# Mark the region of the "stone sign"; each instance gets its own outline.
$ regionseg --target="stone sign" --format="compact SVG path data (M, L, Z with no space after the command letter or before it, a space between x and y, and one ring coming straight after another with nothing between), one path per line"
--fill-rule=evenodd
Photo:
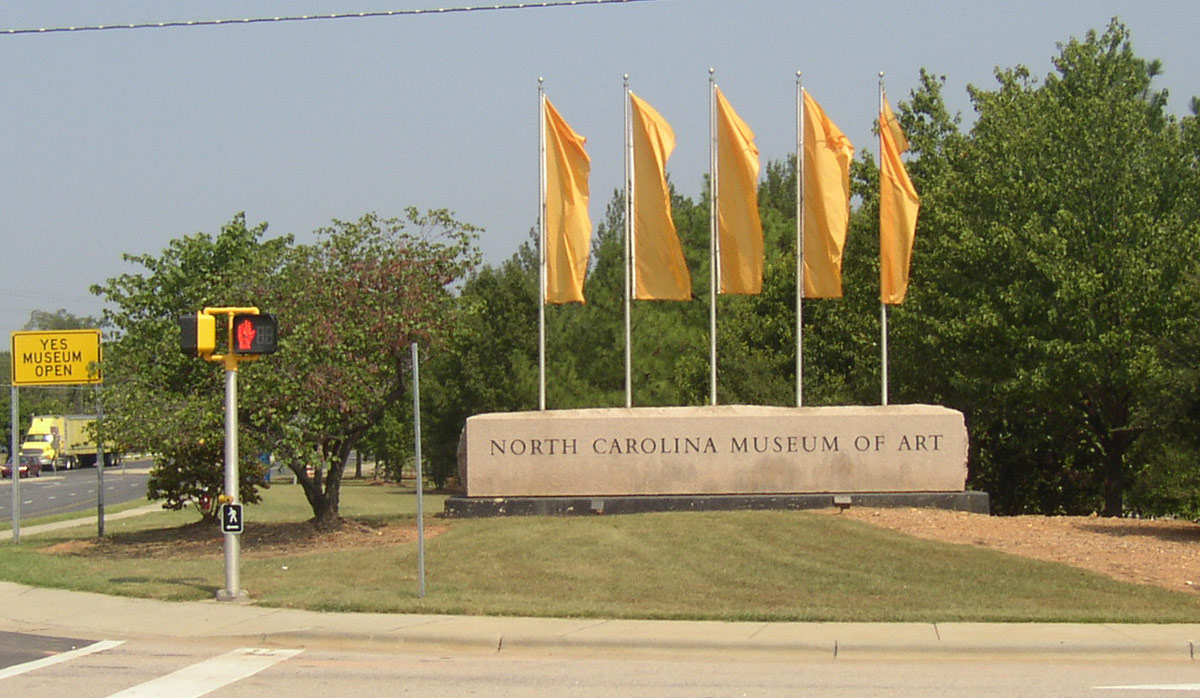
M483 414L468 418L460 451L460 474L468 497L584 496L881 492L963 492L967 473L967 436L963 414L952 409L926 405L793 408L752 406L621 408Z

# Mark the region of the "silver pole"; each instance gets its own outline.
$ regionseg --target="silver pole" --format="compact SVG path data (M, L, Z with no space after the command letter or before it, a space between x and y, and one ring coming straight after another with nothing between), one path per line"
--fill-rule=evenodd
M97 515L98 537L103 537L105 533L105 516L104 463L105 455L102 434L103 409L100 397L100 390L98 386L95 391L97 412L96 429L97 453L97 479L98 483L97 506Z
M538 314L539 410L546 410L545 317L546 289L547 280L546 221L546 108L544 88L544 78L538 77L539 112L539 239L539 295Z
M795 328L796 344L796 407L803 407L803 383L802 326L804 285L804 119L803 96L804 92L801 82L802 72L796 71L796 170L795 177L797 185L796 206L796 324Z
M19 389L14 383L10 390L10 416L11 424L10 447L10 462L12 477L12 502L11 506L12 530L12 542L18 545L20 541L20 512L19 471L20 459L19 446L20 442L19 423Z
M625 230L625 284L624 305L625 359L625 407L632 408L632 385L631 314L634 265L632 236L634 232L634 180L631 101L629 85L629 74L624 74L625 105L625 171L626 193Z
M720 281L720 272L719 268L720 252L718 210L717 198L719 194L717 150L716 99L716 87L714 79L714 68L709 68L710 101L710 231L710 404L714 406L718 405L717 390L717 298Z
M416 484L417 506L418 552L419 598L424 598L426 592L425 581L423 508L423 483L420 414L420 402L419 355L418 344L414 341L411 345L413 374L413 401Z
M238 427L237 408L237 362L226 363L225 436L225 478L224 487L227 503L234 504L239 503L238 448L237 431ZM234 533L224 533L225 588L217 591L217 599L221 601L231 601L244 600L247 596L240 586L240 536Z
M888 405L888 321L887 305L883 301L881 288L880 316L881 320L881 405ZM883 111L884 93L883 81L884 73L879 71L879 104L878 113L882 115ZM883 151L882 132L886 125L881 122L879 128L880 174L882 178L882 164L884 155Z

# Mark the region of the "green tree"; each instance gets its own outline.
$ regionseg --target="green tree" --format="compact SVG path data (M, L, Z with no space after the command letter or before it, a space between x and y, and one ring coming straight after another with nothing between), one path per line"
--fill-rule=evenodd
M760 216L763 222L765 259L763 291L757 296L724 296L719 299L719 395L721 403L794 405L796 400L796 180L794 155L784 160L769 162L759 190ZM803 359L803 401L805 405L873 404L879 401L877 227L872 222L875 184L869 163L854 162L851 173L852 194L863 202L852 210L843 263L843 297L839 299L804 299L802 307Z
M536 409L538 404L538 275L536 237L531 235L514 256L497 266L486 265L466 280L457 299L459 318L443 351L431 355L422 396L427 399L432 477L442 486L456 473L459 438L466 418L477 413ZM624 193L615 190L593 237L590 269L585 285L586 303L546 307L547 406L552 409L625 406L624 367ZM634 403L641 406L695 403L687 389L688 367L699 361L707 365L706 309L698 302L637 302L633 312ZM699 256L707 251L707 221L699 228L696 207L686 198L675 196L674 214L695 279Z
M208 307L256 306L279 316L281 349L274 356L239 364L239 445L242 500L253 504L262 481L261 454L271 453L295 472L320 528L339 525L340 482L348 457L359 441L406 392L412 342L437 343L451 321L449 286L474 262L474 227L455 221L448 212L407 210L404 220L367 215L354 222L337 221L319 232L316 244L296 246L290 237L265 239L265 224L250 230L240 214L215 237L201 234L173 241L162 256L127 257L147 271L119 276L94 289L110 303L107 319L118 333L106 357L106 400L114 434L122 445L158 454L151 481L151 496L164 496L172 509L194 504L208 517L222 481L224 371L219 366L181 355L176 317Z
M246 367L246 427L272 449L277 461L290 466L303 488L319 528L335 527L339 524L340 486L347 459L359 442L409 390L412 342L429 347L440 343L453 323L453 298L447 289L475 264L477 255L473 245L476 228L456 220L445 210L422 213L410 207L402 220L368 214L355 221L335 221L332 226L318 231L318 243L294 248L277 274L251 285L252 295L280 317L280 353Z
M528 241L514 255L497 266L485 265L467 278L456 298L457 319L440 349L429 353L422 368L425 433L428 437L429 474L437 487L445 487L457 473L459 440L467 418L478 413L537 409L538 403L537 312L538 298L536 248Z
M897 343L905 348L894 373L905 394L933 396L967 412L972 438L972 481L992 493L999 511L1083 512L1099 509L1114 517L1125 512L1125 493L1152 454L1142 449L1161 415L1154 410L1177 368L1164 358L1162 347L1193 331L1199 297L1192 282L1200 249L1195 150L1185 142L1180 124L1165 112L1166 95L1151 88L1156 66L1134 56L1126 28L1115 20L1105 32L1062 44L1052 71L1040 85L1025 67L997 71L997 90L969 89L978 118L968 135L960 135L945 111L938 82L927 75L900 117L917 154L912 170L923 201L909 302L895 310Z
M291 238L265 239L266 224L248 228L240 213L215 236L201 233L173 240L161 255L125 255L125 260L142 268L141 272L123 274L91 289L106 300L105 323L113 329L105 347L105 429L120 451L143 451L156 457L148 485L149 498L163 498L168 509L196 508L205 519L216 519L218 497L223 490L224 434L224 382L221 367L180 353L178 317L209 307L253 305L252 285L277 273L282 257L292 244ZM240 496L245 503L256 503L262 468L254 456L266 448L244 427L240 433Z
M91 316L77 316L61 308L53 312L38 310L31 311L30 319L22 329L26 330L59 330L92 329L100 328L103 321Z

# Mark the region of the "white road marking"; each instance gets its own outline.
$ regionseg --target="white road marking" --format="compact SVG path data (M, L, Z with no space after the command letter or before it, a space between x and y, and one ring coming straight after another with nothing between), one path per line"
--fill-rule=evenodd
M220 656L209 659L111 695L109 698L196 698L229 684L252 675L302 652L304 650L291 650L248 648L241 648Z
M1200 691L1200 683L1193 683L1189 684L1157 684L1114 686L1097 686L1093 688L1096 690L1133 690L1156 691Z
M121 641L103 640L87 646L39 659L8 667L0 670L0 679L10 678L24 673L93 653L111 649L124 643Z

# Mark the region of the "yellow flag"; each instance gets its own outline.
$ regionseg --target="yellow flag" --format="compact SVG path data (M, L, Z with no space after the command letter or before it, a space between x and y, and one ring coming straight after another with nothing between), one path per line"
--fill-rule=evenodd
M675 146L675 136L669 124L648 104L630 92L634 184L633 205L633 242L634 298L652 300L688 300L692 297L690 275L671 215L670 194L666 181L665 164Z
M900 304L905 300L908 284L910 263L920 202L899 155L908 149L908 143L885 97L883 101L880 117L881 158L880 173L880 262L881 300L883 304Z
M589 258L591 239L591 225L588 213L590 160L584 149L585 139L570 128L547 98L545 102L544 120L546 155L545 224L546 303L584 302L583 285Z
M717 202L718 220L720 292L734 294L757 294L761 292L764 254L762 231L757 199L757 186L759 171L759 152L754 142L755 134L732 108L721 92L717 88Z
M849 219L849 170L854 148L850 141L827 116L815 100L805 91L804 101L804 296L811 298L836 298L842 296L841 273L842 259Z

